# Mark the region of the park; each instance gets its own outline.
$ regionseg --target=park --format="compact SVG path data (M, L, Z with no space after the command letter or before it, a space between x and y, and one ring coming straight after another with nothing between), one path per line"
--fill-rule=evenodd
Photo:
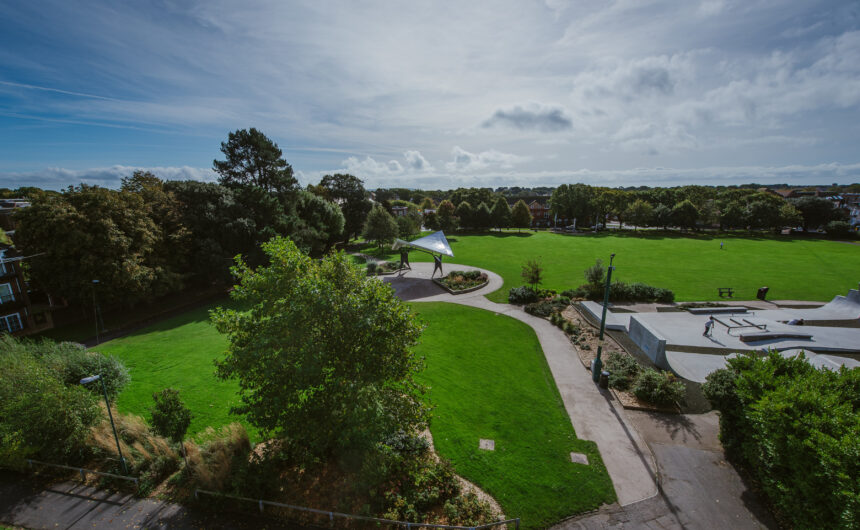
M757 288L766 284L775 298L823 302L856 286L852 274L860 269L860 249L855 245L823 240L732 236L597 234L574 236L544 232L505 232L481 235L457 235L449 239L457 264L489 271L496 279L492 289L484 288L470 300L486 300L474 307L437 301L408 303L426 328L415 352L426 359L426 367L418 379L430 389L425 399L435 412L430 427L436 452L453 464L455 471L493 497L507 516L520 517L526 527L547 527L564 518L614 502L638 500L640 492L621 491L615 477L636 467L607 473L604 446L598 447L592 425L585 424L586 438L572 424L561 395L558 374L554 374L534 330L506 314L480 307L506 307L508 289L521 284L520 269L527 257L539 259L546 271L542 286L559 291L582 284L582 271L597 259L616 252L616 276L626 281L641 281L674 290L676 302L719 301L718 287L733 286L738 300L753 299ZM239 421L244 423L252 442L261 442L253 426L229 412L237 402L236 382L215 379L213 364L228 344L209 322L209 309L226 301L201 307L98 346L95 350L124 360L133 381L118 398L117 407L123 412L146 415L153 393L166 386L180 390L194 417L188 432L192 436ZM398 251L359 246L359 267L368 259L396 260ZM430 254L410 252L414 269L429 271ZM571 462L570 453L586 454L588 466ZM494 452L479 449L479 439L494 440ZM430 291L428 300L437 300L439 291ZM623 459L613 459L613 466L625 465Z

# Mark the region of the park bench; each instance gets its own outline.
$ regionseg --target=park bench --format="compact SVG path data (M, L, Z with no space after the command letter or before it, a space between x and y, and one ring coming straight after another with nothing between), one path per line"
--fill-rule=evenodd
M729 297L733 297L733 288L727 287L729 288L723 287L717 289L720 297L724 297L725 296Z

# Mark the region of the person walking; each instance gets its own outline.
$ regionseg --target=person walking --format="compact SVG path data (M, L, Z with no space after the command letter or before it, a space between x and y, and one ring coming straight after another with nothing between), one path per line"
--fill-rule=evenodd
M703 334L703 336L709 337L712 335L714 324L715 324L713 316L710 316L708 321L706 321L705 326L705 330Z
M722 240L720 243L720 250L724 249L723 248L724 243Z

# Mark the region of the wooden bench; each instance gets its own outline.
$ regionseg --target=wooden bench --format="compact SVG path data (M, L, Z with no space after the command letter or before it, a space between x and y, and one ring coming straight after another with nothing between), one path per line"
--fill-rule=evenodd
M718 288L718 293L720 297L722 297L726 296L730 298L733 297L733 288Z

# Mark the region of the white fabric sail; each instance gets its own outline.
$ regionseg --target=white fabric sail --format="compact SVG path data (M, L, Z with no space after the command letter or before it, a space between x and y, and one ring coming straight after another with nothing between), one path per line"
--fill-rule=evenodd
M403 247L410 247L426 251L432 253L455 257L449 243L445 237L443 231L438 231L434 233L410 242L399 239L396 239L392 247L393 250L397 250Z

